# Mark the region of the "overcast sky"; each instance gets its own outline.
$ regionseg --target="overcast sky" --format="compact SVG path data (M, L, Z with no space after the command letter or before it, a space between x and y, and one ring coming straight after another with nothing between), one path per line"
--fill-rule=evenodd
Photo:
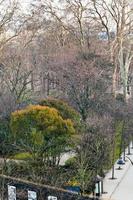
M19 0L22 6L23 11L24 10L28 9L31 2L33 2L33 0Z

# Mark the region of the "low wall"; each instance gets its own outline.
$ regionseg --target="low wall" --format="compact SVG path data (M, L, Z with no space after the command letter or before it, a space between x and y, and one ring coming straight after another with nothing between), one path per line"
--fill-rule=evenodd
M37 194L37 200L47 200L48 198L48 196L53 196L57 197L58 200L91 200L93 199L87 196L81 196L69 191L59 188L53 187L46 185L39 184L27 181L20 179L15 178L6 176L4 175L0 175L0 181L1 195L2 193L2 188L4 188L4 193L3 191L4 196L4 200L7 200L8 190L7 192L8 186L8 185L15 186L16 188L17 200L27 200L28 198L28 190L33 191L35 191Z

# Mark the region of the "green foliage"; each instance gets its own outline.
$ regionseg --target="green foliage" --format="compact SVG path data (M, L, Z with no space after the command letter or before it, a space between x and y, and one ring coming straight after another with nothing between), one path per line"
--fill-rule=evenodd
M9 124L8 120L3 120L5 119L2 120L1 118L0 123L0 142L7 140L9 135L9 130L10 132L9 128Z
M94 132L96 133L86 133L82 138L79 143L77 148L76 149L76 153L75 157L71 158L66 161L65 166L66 167L74 171L76 173L72 173L71 177L70 178L70 185L72 185L74 180L81 188L83 192L88 191L90 191L93 186L94 181L94 177L98 174L103 177L103 170L108 167L108 166L110 162L110 150L111 148L110 143L107 139L106 135L102 134L103 133L99 134L99 132ZM75 174L74 176L72 175Z
M1 156L8 155L13 151L13 149L11 145L10 131L9 120L5 119L1 119L0 122L0 154Z
M31 158L31 154L27 152L21 152L23 153L18 153L16 154L12 157L10 158L17 160L29 160L27 159Z
M66 103L60 100L52 99L48 98L50 99L45 99L40 102L40 105L44 106L48 106L54 108L58 110L63 119L71 119L74 123L75 127L80 126L80 116L78 112L77 112L71 107Z
M76 161L76 157L73 157L69 158L67 161L66 159L65 165L66 167L70 167L70 168L74 166L75 166Z
M118 159L120 156L122 152L122 148L121 150L122 146L122 137L124 125L124 121L122 120L118 120L120 121L116 121L115 128L115 159Z
M63 119L59 112L54 108L51 108L47 106L33 105L31 105L26 108L25 109L14 112L11 116L11 120L10 124L13 136L16 143L18 145L24 148L26 152L29 152L32 156L32 158L37 159L40 153L42 158L45 152L45 157L55 157L60 155L65 149L67 147L70 145L70 139L75 132L74 125L73 127L73 122L69 119Z

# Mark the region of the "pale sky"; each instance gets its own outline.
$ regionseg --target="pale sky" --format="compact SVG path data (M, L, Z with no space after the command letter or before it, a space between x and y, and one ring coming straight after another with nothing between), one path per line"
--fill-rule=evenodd
M31 3L35 0L19 0L19 2L20 2L22 6L22 10L27 10L29 7L30 3Z

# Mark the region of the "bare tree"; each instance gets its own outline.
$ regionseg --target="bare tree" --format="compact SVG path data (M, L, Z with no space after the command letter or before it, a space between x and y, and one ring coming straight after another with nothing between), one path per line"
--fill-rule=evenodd
M51 20L57 21L63 31L62 33L66 33L64 32L71 34L80 45L82 49L83 48L84 48L86 44L86 25L85 27L86 21L91 21L91 20L88 16L90 12L90 2L81 0L71 0L73 1L65 0L61 1L57 3L54 1L50 2L52 1L46 0L48 1L41 1L41 4L38 0L38 3L34 4L35 10L38 9L38 13L42 13L45 17L46 19L46 13L47 15L53 18ZM59 36L62 37L62 35Z
M2 61L1 68L1 73L0 78L2 82L1 93L1 105L3 110L1 111L4 115L8 114L7 115L12 111L19 105L27 100L31 97L31 75L33 71L33 68L31 68L24 62L26 62L23 56L25 55L23 53L20 57L18 50L17 53L15 47L11 47L11 45L7 47L6 51L1 58L1 63ZM4 109L5 107L5 113L4 111L3 107Z
M113 0L109 2L103 0L97 1L98 0L93 0L93 5L97 16L103 27L107 33L111 51L111 58L114 64L113 82L112 85L114 95L116 96L117 87L118 83L119 77L121 77L123 85L123 93L126 99L127 99L127 92L125 91L127 87L128 78L132 55L131 57L131 48L132 50L131 39L129 42L129 37L132 31L132 10L128 1L126 0ZM115 36L113 40L110 35L111 31L111 27L114 26L114 30ZM128 51L127 55L126 55L122 53L125 48L129 49L128 50ZM126 60L124 64L123 62L125 58L126 56ZM125 70L125 74L124 76L124 72Z

